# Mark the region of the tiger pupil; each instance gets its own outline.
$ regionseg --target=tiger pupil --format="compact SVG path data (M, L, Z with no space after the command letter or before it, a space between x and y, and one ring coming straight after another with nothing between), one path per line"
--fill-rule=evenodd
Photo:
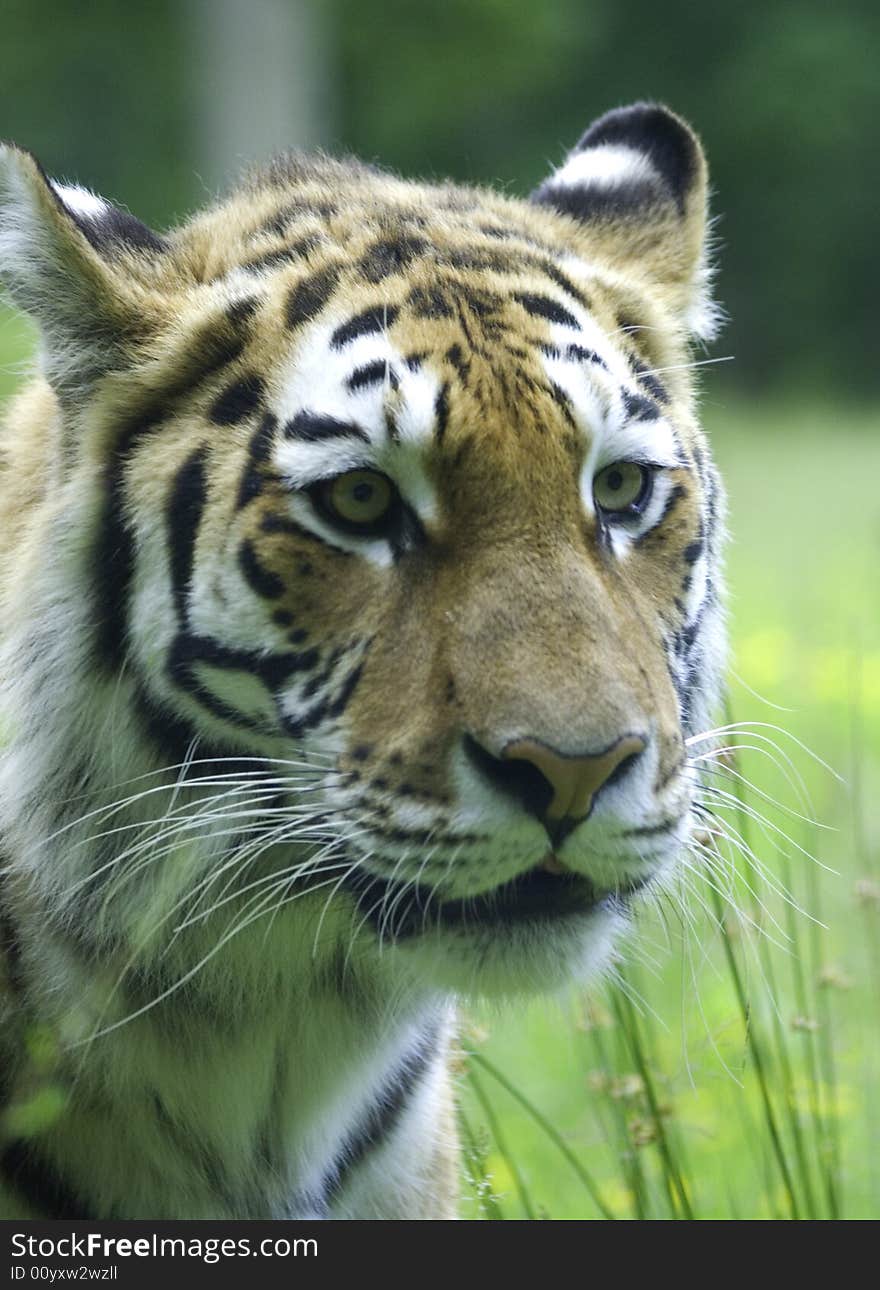
M367 482L361 482L354 486L352 493L354 501L363 504L367 503L372 499L374 492L373 485Z
M621 471L615 470L608 475L607 480L608 485L612 490L616 490L620 489L623 483L623 475Z

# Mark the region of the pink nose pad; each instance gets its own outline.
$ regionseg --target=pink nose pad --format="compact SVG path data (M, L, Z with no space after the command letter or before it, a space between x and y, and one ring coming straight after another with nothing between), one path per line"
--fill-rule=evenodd
M647 745L640 736L626 735L602 754L570 757L558 753L546 745L532 739L521 740L508 745L501 756L507 760L523 760L534 766L546 780L553 791L553 798L545 812L547 820L557 822L564 819L581 820L589 814L593 799L598 791L625 761L640 754Z

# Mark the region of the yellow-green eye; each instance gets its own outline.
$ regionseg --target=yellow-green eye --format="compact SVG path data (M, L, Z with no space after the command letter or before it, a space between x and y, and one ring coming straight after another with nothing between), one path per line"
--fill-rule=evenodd
M609 465L596 475L593 482L593 496L597 508L613 519L638 515L650 497L653 485L653 469L635 462L622 461Z
M352 470L326 481L319 486L317 498L326 518L349 531L372 535L381 532L395 508L398 496L390 480L382 474L369 470Z

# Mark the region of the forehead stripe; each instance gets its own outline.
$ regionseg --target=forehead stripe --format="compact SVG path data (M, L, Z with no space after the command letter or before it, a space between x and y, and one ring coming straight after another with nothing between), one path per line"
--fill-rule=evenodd
M338 280L340 271L338 266L334 265L317 273L292 287L288 296L286 310L286 319L288 327L295 327L311 320L318 314L330 298Z
M574 328L578 328L579 324L573 315L550 297L516 292L513 297L528 313L534 316L542 317L552 322Z
M285 438L309 442L318 442L333 438L356 437L367 443L372 441L362 428L354 423L339 420L331 416L302 411L284 425Z
M332 349L339 349L361 336L381 332L393 324L399 313L399 307L380 304L367 309L340 326L333 332L330 343Z
M378 359L356 369L346 380L346 388L352 392L377 384L382 384L387 380L392 389L397 389L399 382L394 371L385 359Z

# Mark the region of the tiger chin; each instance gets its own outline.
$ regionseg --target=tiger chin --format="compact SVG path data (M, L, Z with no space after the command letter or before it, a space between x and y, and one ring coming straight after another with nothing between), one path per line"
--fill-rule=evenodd
M50 180L30 153L5 145L0 153L0 271L11 298L40 328L39 372L11 405L0 442L0 1213L13 1218L453 1218L457 1167L451 1064L455 998L544 992L601 971L638 903L669 882L693 827L694 766L686 742L709 722L725 654L719 573L723 493L695 412L691 343L712 337L718 317L708 297L706 164L695 134L665 106L641 103L603 115L528 200L451 184L415 184L355 161L285 155L247 177L229 198L163 234L83 188Z

